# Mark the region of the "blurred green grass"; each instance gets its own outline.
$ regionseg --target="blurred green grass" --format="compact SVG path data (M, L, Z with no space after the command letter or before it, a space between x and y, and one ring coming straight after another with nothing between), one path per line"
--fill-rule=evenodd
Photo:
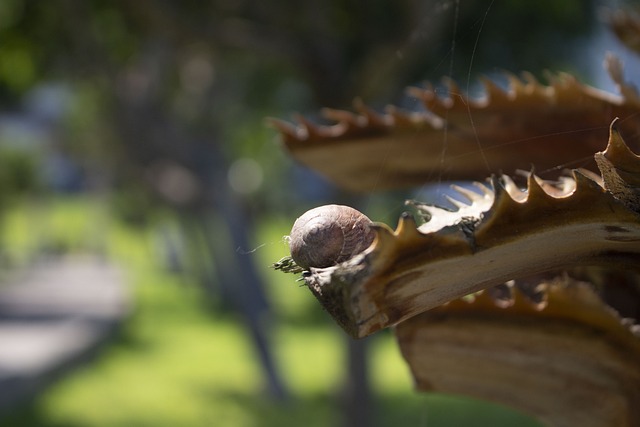
M165 271L152 247L153 231L129 228L110 217L101 200L84 197L16 204L6 216L3 236L11 258L16 265L26 265L35 248L49 247L61 252L101 252L124 269L135 298L135 310L118 337L98 358L55 383L33 402L0 420L2 426L80 427L271 426L332 426L340 424L340 393L344 372L344 344L347 338L322 310L310 293L295 282L295 277L272 271L268 266L287 252L282 237L289 229L289 219L268 219L261 224L254 243L259 249L246 256L255 256L265 278L277 321L272 339L280 370L293 395L289 402L279 403L268 399L251 343L233 312L211 309L201 288L187 278ZM532 427L540 425L517 412L476 401L435 394L418 394L413 391L409 374L391 334L386 330L371 339L371 380L375 397L374 418L378 427L403 425L437 427L511 426Z

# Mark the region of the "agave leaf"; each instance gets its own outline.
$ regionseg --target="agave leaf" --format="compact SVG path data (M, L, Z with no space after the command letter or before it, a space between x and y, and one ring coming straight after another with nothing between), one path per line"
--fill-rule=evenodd
M431 86L409 89L409 93L422 101L427 111L406 113L392 106L380 114L357 102L356 112L325 110L324 115L336 124L326 126L314 124L299 116L295 124L274 120L270 121L280 132L284 146L296 160L347 190L358 191L376 191L391 188L418 186L430 181L472 179L492 173L510 173L518 169L529 169L534 164L538 170L562 170L557 166L595 168L592 154L604 147L609 123L617 116L621 119L620 128L626 135L640 134L640 100L631 85L624 82L620 62L609 56L607 68L620 89L621 95L610 94L580 83L575 77L565 73L548 75L549 84L541 84L531 74L523 73L522 78L506 73L510 87L503 89L488 79L484 79L485 97L480 99L468 98L451 80L445 80L446 92L444 97Z
M495 300L487 292L442 306L401 323L395 330L402 354L408 363L418 390L461 394L501 403L529 413L551 427L632 427L640 425L640 409L637 404L640 399L640 342L638 326L626 324L613 310L603 303L589 284L575 281L564 275L540 283L545 288L543 304L534 301L515 286L507 303Z
M304 280L319 300L344 329L354 337L362 337L468 294L492 287L513 279L520 279L546 272L586 265L603 265L613 268L640 266L640 214L634 208L636 201L625 194L635 195L635 181L624 174L615 175L629 191L613 194L600 184L611 181L612 171L629 170L632 177L638 177L632 172L640 169L640 158L632 154L619 156L620 144L627 150L614 122L611 127L609 148L597 156L610 164L600 179L594 180L590 175L574 169L571 177L558 184L544 181L531 173L526 190L519 189L509 179L493 177L484 196L463 193L469 200L469 206L450 213L436 228L428 222L419 228L410 215L402 216L395 231L383 224L376 224L377 237L372 246L363 253L342 264L324 269L310 269ZM431 210L436 219L443 215Z

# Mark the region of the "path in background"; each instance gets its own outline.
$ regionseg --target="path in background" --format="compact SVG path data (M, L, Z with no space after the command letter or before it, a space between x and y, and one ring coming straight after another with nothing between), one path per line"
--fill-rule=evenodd
M113 334L118 326L129 313L131 308L129 296L120 273L107 263L94 258L62 258L39 263L8 283L0 284L0 414L34 396L54 379L69 369L86 360Z

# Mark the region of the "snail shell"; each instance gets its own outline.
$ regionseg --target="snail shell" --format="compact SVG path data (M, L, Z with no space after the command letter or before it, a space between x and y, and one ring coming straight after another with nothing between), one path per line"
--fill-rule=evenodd
M373 223L369 218L357 210L347 206L339 205L326 205L309 210L297 219L294 224L289 237L290 252L293 259L300 267L307 269L311 267L320 268L328 267L345 261L369 247L375 238L375 231L369 226Z

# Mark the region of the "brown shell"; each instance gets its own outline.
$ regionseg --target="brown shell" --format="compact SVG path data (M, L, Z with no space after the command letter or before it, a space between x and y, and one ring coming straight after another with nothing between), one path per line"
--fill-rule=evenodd
M289 239L291 256L296 263L304 269L329 267L345 261L369 247L375 238L375 232L370 227L372 223L369 218L354 208L341 205L326 205L309 210L297 219L293 225Z

